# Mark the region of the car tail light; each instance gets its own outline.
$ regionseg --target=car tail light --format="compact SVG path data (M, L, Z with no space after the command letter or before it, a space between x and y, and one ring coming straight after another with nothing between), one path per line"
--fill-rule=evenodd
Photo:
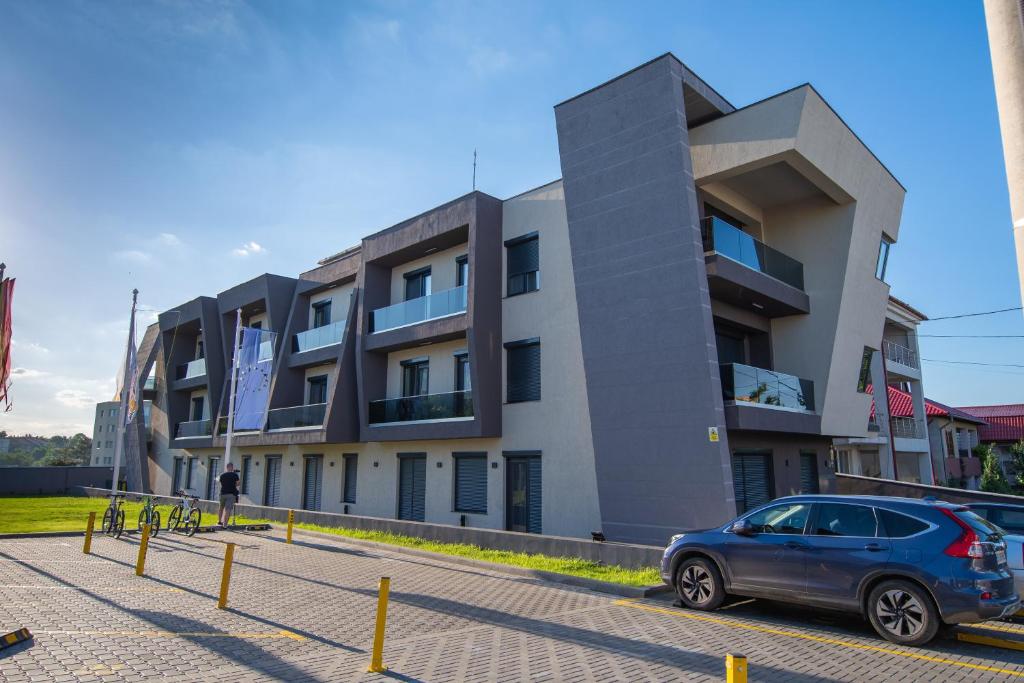
M961 520L949 508L940 508L943 514L950 518L961 528L962 532L960 536L943 551L951 557L979 559L985 556L984 546L975 532L971 527Z
M992 593L987 591L981 593L980 598L982 600L988 600L992 599Z

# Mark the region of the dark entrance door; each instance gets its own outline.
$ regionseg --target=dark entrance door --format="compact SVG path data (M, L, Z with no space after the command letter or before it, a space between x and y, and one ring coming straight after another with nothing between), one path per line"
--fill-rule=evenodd
M410 455L408 456L400 456L399 489L399 502L398 517L403 520L420 521L425 521L425 485L426 459L425 455Z
M506 528L512 531L541 533L541 462L539 457L510 457L506 459Z

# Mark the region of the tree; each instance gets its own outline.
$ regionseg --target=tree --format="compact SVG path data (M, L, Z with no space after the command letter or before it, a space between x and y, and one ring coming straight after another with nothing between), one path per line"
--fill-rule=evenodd
M981 490L988 492L1010 494L1012 490L1001 468L992 444L980 444L973 449L974 455L982 460L982 470L980 486Z
M1024 438L1010 446L1011 461L1014 472L1014 480L1018 486L1024 486Z

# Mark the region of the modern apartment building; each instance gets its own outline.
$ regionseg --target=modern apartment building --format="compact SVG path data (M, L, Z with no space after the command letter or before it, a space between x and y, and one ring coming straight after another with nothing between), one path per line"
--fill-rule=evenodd
M234 312L240 307L244 323L279 333L263 352L273 359L270 407L262 430L235 434L232 459L241 469L243 502L577 537L601 530L608 539L661 544L680 529L710 526L780 494L831 490L830 447L835 438L867 438L871 401L866 374L878 359L890 289L883 279L886 254L898 236L904 189L809 84L737 109L669 53L554 107L563 178L504 200L475 191L373 234L294 278L265 274L219 294L194 298L160 315L151 487L161 494L184 486L211 497L223 461Z
M94 466L112 465L114 456L118 425L117 416L119 412L119 401L114 401L96 403L92 441L93 448L90 459L90 464Z

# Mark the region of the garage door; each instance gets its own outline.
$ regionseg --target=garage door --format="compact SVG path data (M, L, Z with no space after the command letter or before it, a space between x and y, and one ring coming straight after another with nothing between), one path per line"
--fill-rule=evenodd
M772 477L771 452L763 453L734 453L732 457L733 479L737 510L739 514L746 512L768 502L772 499Z
M399 491L399 504L398 515L399 519L417 521L425 521L425 484L426 460L425 455L413 455L411 456L400 456Z

